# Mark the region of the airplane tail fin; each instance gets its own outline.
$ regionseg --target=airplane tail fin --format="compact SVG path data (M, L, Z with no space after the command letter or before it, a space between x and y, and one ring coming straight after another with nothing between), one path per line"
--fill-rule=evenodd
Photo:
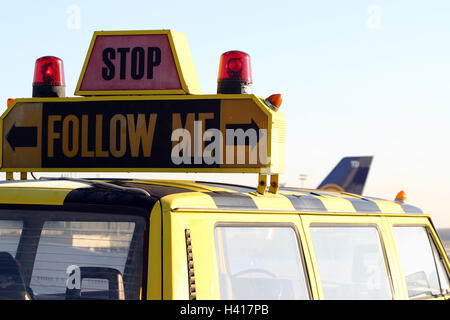
M347 157L343 158L321 183L318 187L318 189L334 191L338 191L351 193L361 195L368 175L373 156L366 156L362 157Z

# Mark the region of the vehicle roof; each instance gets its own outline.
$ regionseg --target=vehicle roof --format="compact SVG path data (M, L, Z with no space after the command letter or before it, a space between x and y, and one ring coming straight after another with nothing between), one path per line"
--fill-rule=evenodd
M237 211L300 212L386 214L422 214L422 210L412 205L398 203L394 201L356 195L343 192L335 192L320 190L288 187L280 188L277 194L267 193L263 195L257 194L255 188L239 185L227 184L215 182L168 180L103 179L41 178L40 180L12 181L0 182L0 204L7 205L44 205L73 206L77 204L106 205L115 205L150 208L159 200L163 201L173 210L187 210L200 209L204 210Z

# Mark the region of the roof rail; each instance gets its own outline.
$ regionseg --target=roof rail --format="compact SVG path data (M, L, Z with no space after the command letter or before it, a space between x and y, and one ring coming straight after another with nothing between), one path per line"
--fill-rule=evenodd
M121 186L106 182L100 181L93 179L83 179L79 178L63 177L40 177L39 180L64 180L68 181L79 182L93 185L97 185L108 188L123 191L127 191L142 194L146 196L151 197L151 195L145 190L138 188Z

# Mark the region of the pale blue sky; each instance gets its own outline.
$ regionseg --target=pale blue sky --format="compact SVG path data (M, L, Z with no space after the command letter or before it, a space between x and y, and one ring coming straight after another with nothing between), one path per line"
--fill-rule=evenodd
M222 52L234 49L246 51L252 56L254 93L263 96L282 92L284 101L281 109L287 119L286 171L280 179L290 185L300 185L299 173L308 174L305 187L316 187L341 157L349 155L373 155L374 159L364 194L391 199L402 189L406 191L409 202L421 207L432 216L438 227L450 227L450 210L445 202L450 196L449 138L450 112L450 2L445 0L423 1L390 0L254 1L83 1L42 0L1 3L0 66L3 71L0 80L0 102L5 106L8 97L30 97L35 59L45 55L56 55L64 60L68 95L72 97L93 31L101 30L172 29L187 35L203 93L215 93L219 59ZM256 176L225 175L224 179L235 182L256 183Z

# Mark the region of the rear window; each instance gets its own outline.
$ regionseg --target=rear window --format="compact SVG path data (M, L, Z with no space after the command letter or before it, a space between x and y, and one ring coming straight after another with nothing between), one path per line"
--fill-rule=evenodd
M292 299L309 299L309 291L306 280L306 274L296 232L291 227L269 226L222 226L215 229L216 248L219 272L221 299L240 299L244 300L253 299L287 300Z
M22 295L31 299L139 299L139 294L142 283L143 245L145 226L144 219L138 216L130 215L65 212L38 212L8 211L0 211L0 278L0 299L6 299Z

